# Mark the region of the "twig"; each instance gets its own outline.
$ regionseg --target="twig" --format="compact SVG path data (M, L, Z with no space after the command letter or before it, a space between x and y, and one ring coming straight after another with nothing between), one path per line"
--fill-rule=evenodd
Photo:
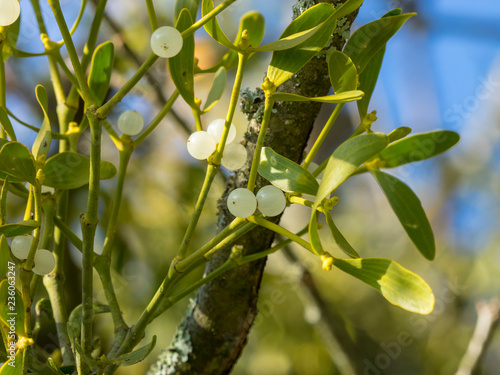
M476 305L476 308L478 316L475 329L472 337L469 343L466 353L463 357L456 375L471 375L475 373L478 368L490 345L495 331L500 321L500 299L495 299L488 302L481 302Z

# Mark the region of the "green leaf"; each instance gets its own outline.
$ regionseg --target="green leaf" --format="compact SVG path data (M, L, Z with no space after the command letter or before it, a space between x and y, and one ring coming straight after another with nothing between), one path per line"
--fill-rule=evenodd
M198 12L200 1L201 0L176 0L174 12L174 24L178 19L182 9L186 9L188 10L193 20L195 20Z
M17 140L12 124L4 107L0 107L0 122L3 128L9 137L12 141L17 141Z
M82 322L82 304L76 306L70 314L68 320L68 332L74 340L79 335ZM93 310L94 314L101 314L110 312L109 306L96 302L93 305Z
M203 108L203 112L207 112L216 105L222 96L225 89L226 83L226 71L224 67L220 67L215 74L211 89L208 94L206 102Z
M80 154L72 152L62 152L48 159L43 168L43 172L45 176L44 185L47 186L60 189L76 189L89 183L90 167L90 159ZM105 161L101 161L100 166L100 179L112 179L116 173L116 168L112 163Z
M156 336L153 336L151 343L140 348L130 353L124 354L117 358L112 360L115 364L122 366L128 366L133 365L142 361L149 355L154 348L156 343Z
M237 47L241 41L242 34L244 30L248 30L250 48L254 48L258 47L264 35L264 28L265 24L264 17L259 13L254 10L243 15L240 20L239 27L234 44ZM237 66L238 60L238 53L232 49L226 53L219 64L223 65L228 70ZM250 56L254 54L251 52Z
M347 255L353 258L359 258L358 254L338 229L335 224L330 214L326 214L327 224L334 239L337 244L342 251Z
M338 94L344 92L358 89L358 80L356 67L349 57L340 51L333 51L328 60L328 65L330 80L335 93Z
M195 47L194 34L184 38L183 47L180 52L175 56L170 58L168 61L169 68L172 79L179 92L185 101L193 108L197 107L194 100L195 96L194 91L194 55ZM180 14L177 22L176 27L181 33L192 25L191 15L187 9L183 9Z
M205 29L210 36L218 42L224 46L231 49L238 50L230 41L221 29L216 17L212 17L204 26ZM204 16L214 9L213 0L202 0L202 16Z
M15 287L16 282L5 279L0 282L0 320L10 327L10 322L15 322L15 333L20 336L25 336L24 323L25 315L24 310L24 306L21 294Z
M47 94L45 88L41 85L37 85L36 90L36 95L37 99L43 111L44 119L37 136L32 147L32 153L36 160L40 156L44 155L46 156L49 150L51 141L51 129L50 122L48 114L48 99Z
M256 51L280 51L289 49L294 47L304 42L317 32L323 25L322 23L312 28L307 30L300 31L291 35L278 39L278 40L256 48Z
M379 258L371 258L367 259L334 259L333 264L341 270L357 278L379 291L387 301L408 311L420 314L428 314L432 312L435 300L434 295L430 287L424 280L414 273L404 268L400 265L392 260Z
M0 237L0 279L6 278L9 262L11 258L11 253L6 238L4 234L3 233Z
M396 33L407 20L415 15L415 12L402 15L384 17L380 19L364 25L354 32L347 42L343 50L345 54L349 56L356 66L358 73L360 76L367 65L382 48L384 48L389 39Z
M88 81L90 90L98 106L102 105L109 89L114 60L114 44L108 41L99 45L95 50L93 56Z
M259 174L266 179L273 185L285 191L304 193L312 195L316 195L318 188L318 183L311 173L296 163L278 154L268 147L264 147L261 152L261 158L258 170Z
M435 256L435 244L433 232L419 199L411 189L405 184L393 176L377 170L370 170L383 190L392 208L406 232L417 248L427 260L433 260Z
M360 82L359 89L363 91L365 95L357 104L360 117L364 118L368 112L369 104L378 79L379 74L382 64L385 53L385 46L378 51L375 55L368 63L363 71L359 77Z
M23 359L25 351L25 349L21 349L16 351L14 363L10 363L12 362L10 359L6 362L3 365L0 369L0 375L22 375L23 373Z
M14 237L23 235L31 233L32 231L40 226L40 222L33 220L26 220L17 223L5 224L0 226L0 235L3 235L7 237Z
M282 39L295 34L312 29L321 24L323 24L309 38L300 44L292 48L281 51L274 51L268 70L267 77L277 87L290 78L296 73L314 56L327 44L336 24L336 17L329 17L334 14L335 10L330 4L320 3L310 8L293 20L280 37Z
M16 142L7 142L0 150L0 171L10 176L15 177L10 181L17 182L29 181L32 185L36 183L36 170L35 163L32 156L27 147L20 143Z
M14 23L8 27L4 29L5 38L4 42L4 46L2 50L2 56L3 62L6 62L12 53L12 49L16 47L17 42L19 34L21 18L21 14L18 19Z
M385 53L385 45L372 57L359 77L360 84L358 88L366 94L357 104L359 113L361 118L364 118L368 112L369 105L374 89L376 85L382 64ZM393 9L381 17L383 18L400 15L401 13L401 9Z
M446 151L458 143L460 136L456 132L444 130L418 134L402 139L391 144L377 156L383 163L383 168L392 168L409 163L427 159Z
M372 133L368 134L363 134L347 140L338 147L329 158L312 210L316 209L326 196L332 192L352 174L357 167L384 149L388 143L388 139L386 135L381 133Z
M309 238L311 246L314 252L318 255L320 255L324 253L323 248L319 234L318 225L318 220L319 212L315 210L313 212L309 227Z
M275 93L271 95L271 99L278 101L287 101L296 102L311 101L325 103L344 103L353 101L358 100L363 97L363 92L358 90L354 90L352 91L348 91L337 94L325 96L317 97L305 97L300 95L288 93Z
M400 127L395 129L388 134L389 142L390 143L392 143L407 136L407 135L411 133L412 129L408 127Z

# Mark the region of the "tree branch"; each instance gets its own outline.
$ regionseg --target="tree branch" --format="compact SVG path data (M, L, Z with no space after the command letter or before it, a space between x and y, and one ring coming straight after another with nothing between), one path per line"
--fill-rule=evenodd
M156 366L148 374L161 374L163 370L170 374L226 374L230 372L245 346L248 334L257 313L257 300L266 258L231 269L198 290L196 300L179 326L178 331L170 348L161 355ZM274 107L267 135L264 143L280 154L296 162L300 162L315 120L322 104L310 102L295 103L277 102ZM315 96L326 95L330 88L325 53L319 57L315 57L297 74L278 88L277 92L287 92L307 96ZM259 113L263 112L263 95L261 89L254 92L244 91L241 98L243 111L251 121L246 136L246 146L249 156L253 155L260 127ZM228 212L225 202L228 193L237 187L245 187L248 181L251 160L247 160L247 164L234 176L228 180L226 190L219 202L218 230L222 230L232 219L232 215ZM258 227L236 242L245 255L267 250L272 244L275 235L268 230ZM227 248L213 256L207 264L205 273L208 274L226 262L231 252L231 248ZM329 48L342 49L345 40L344 33L335 34ZM311 5L312 1L298 1L294 9L295 18ZM326 2L336 5L346 1L332 0L324 1L316 0L315 3ZM259 177L256 184L256 190L267 183ZM355 12L347 17L347 25L351 23L358 13ZM275 218L274 222L278 222L280 218Z

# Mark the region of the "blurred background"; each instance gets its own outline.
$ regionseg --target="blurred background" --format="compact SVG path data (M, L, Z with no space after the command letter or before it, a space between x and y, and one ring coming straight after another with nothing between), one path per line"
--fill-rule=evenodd
M461 134L460 144L446 154L392 171L418 194L431 222L437 240L437 260L428 263L411 244L374 179L364 174L351 179L337 191L340 201L333 212L338 226L362 257L389 257L423 277L432 287L436 297L435 311L427 317L411 314L387 303L376 291L337 270L322 272L319 262L301 248L292 246L287 256L281 253L270 256L261 290L258 315L247 346L233 374L351 374L338 335L331 334L332 320L342 327L356 346L364 374L456 374L469 346L478 318L477 304L491 304L499 294L500 259L499 244L500 187L500 2L491 0L472 3L464 0L366 0L352 30L398 6L405 12L417 12L389 42L381 73L369 110L377 110L376 131L388 132L399 126L410 126L415 134L444 128ZM185 149L186 134L179 125L179 121L195 128L190 109L179 100L174 107L178 117L168 116L155 133L135 151L129 169L113 268L117 291L127 323L134 323L161 281L182 238L204 176L203 165L190 157ZM148 56L150 28L143 2L110 1L99 41L113 40L117 55L112 85L115 92L137 68L129 52L142 61ZM50 88L46 57L8 60L8 108L23 121L39 126L42 117L33 92L39 82ZM275 40L291 20L293 1L239 0L218 17L226 33L233 40L241 14L256 9L266 18L265 43ZM172 308L149 327L145 341L158 334L158 345L144 363L119 370L119 374L143 374L169 344L188 303L187 299ZM159 109L153 87L145 79L111 113L110 122L115 125L118 114L129 108L143 113L147 124ZM217 200L223 190L226 173L218 175L192 245L193 250L207 241L214 233ZM359 122L356 106L347 104L334 130L318 156L318 163L328 157L336 146L351 134ZM32 52L43 52L30 2L22 1L22 25L17 48ZM201 30L196 34L197 52L201 67L210 67L226 52ZM500 367L500 336L493 331L477 374L497 374ZM261 84L271 54L253 56L242 85L253 89ZM298 231L308 221L309 213L301 207L289 207L282 220L284 227ZM79 234L79 213L85 209L87 192L83 188L72 193L72 228ZM226 97L202 120L205 125L212 119L225 116L234 70L228 76ZM173 90L164 62L158 60L151 73L169 95ZM83 22L74 37L81 51L93 16L93 6L88 6ZM115 180L103 182L101 221L105 225ZM173 2L155 2L161 25L172 25ZM70 310L79 302L79 277L67 277ZM111 334L109 317L102 315L96 319L96 331L102 334L104 347ZM61 39L47 3L42 4L51 39ZM311 271L319 295L313 297L301 279L305 266ZM103 158L118 164L118 152L105 136ZM203 76L196 81L197 96L205 99L212 78ZM36 134L18 124L15 130L21 142L31 145ZM61 1L69 24L79 12L73 1ZM67 266L78 276L79 253L71 248ZM241 140L248 122L238 110L235 122ZM11 214L22 216L22 202L9 198ZM317 121L317 133L333 109L325 105ZM88 141L81 139L80 152L88 153ZM341 254L334 244L325 239L333 254ZM102 246L103 230L100 226L97 247ZM96 297L104 303L104 294L97 292Z

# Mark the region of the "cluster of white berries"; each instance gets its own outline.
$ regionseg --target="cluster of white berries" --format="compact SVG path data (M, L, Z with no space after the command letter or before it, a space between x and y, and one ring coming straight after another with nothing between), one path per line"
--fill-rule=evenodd
M144 118L139 112L131 110L127 110L122 113L121 114L118 119L118 128L122 133L130 136L134 136L138 134L143 130L144 126Z
M238 188L234 190L228 195L227 202L227 206L231 214L240 218L245 218L251 216L257 208L265 216L271 217L279 215L286 208L286 199L282 190L272 185L267 185L258 191L257 195L245 188Z
M51 251L43 249L40 249L36 251L34 259L34 266L32 270L35 273L42 276L51 273L55 266L56 262L55 258ZM21 260L27 259L29 254L30 249L33 241L33 236L29 235L24 235L22 236L18 236L13 239L11 243L11 250L13 255L17 258Z
M206 131L197 131L191 134L187 141L187 149L190 155L196 159L201 160L206 159L216 150L217 144L220 140L224 129L225 121L224 119L214 119L208 126ZM244 146L238 143L232 143L236 136L236 127L231 123L222 158L222 165L229 170L235 170L239 169L245 164L247 157L247 152Z
M0 0L0 26L8 26L12 24L19 18L20 14L20 6L18 0Z
M178 30L173 27L168 26L164 26L156 29L151 36L150 41L150 45L153 52L160 57L164 58L168 58L176 56L182 48L183 44L183 38L181 34Z

